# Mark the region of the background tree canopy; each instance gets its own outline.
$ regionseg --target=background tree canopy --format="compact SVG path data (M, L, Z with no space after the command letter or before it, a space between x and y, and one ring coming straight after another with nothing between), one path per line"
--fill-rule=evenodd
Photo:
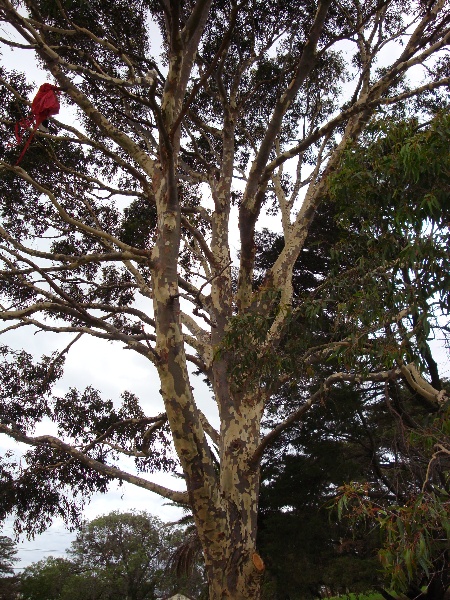
M67 558L48 558L28 566L21 575L21 597L25 600L111 600L127 598L131 600L152 600L181 593L200 598L205 586L199 563L189 577L175 577L169 566L170 558L183 538L183 528L169 525L146 513L122 513L114 512L86 523L72 544Z
M11 49L33 54L76 115L73 123L52 118L48 132L37 131L19 165L20 149L14 143L14 124L27 116L36 88L4 61L0 73L0 218L2 346L0 432L26 448L23 458L8 454L1 462L0 513L15 512L18 531L40 532L56 514L77 525L83 502L95 491L105 492L113 479L126 481L191 509L205 560L210 599L259 599L265 566L256 546L260 476L296 433L314 424L318 447L298 443L299 462L320 454L329 456L329 427L340 432L335 445L341 451L344 439L371 447L356 462L363 487L337 492L339 463L321 468L325 477L309 490L317 506L325 491L339 495L340 509L354 504L367 518L410 495L446 513L447 476L446 393L429 341L435 332L446 333L448 298L448 119L450 9L446 1L355 0L294 2L270 1L169 0L95 1L0 0L0 18L6 33L0 39L5 55ZM86 381L65 393L56 389L74 345L90 336L136 352L148 362L149 378L157 374L161 386L159 407L126 390L119 401L106 400ZM441 535L424 524L425 553L393 543L385 561L405 575L393 578L399 586L407 587L421 570L431 583L440 566L433 540ZM55 334L62 341L40 359L29 354L22 332ZM181 470L186 491L171 490L157 482L156 472ZM201 410L193 382L197 375L208 383L210 394L208 409ZM407 426L415 445L400 444L393 430ZM376 494L382 505L357 504L362 488L364 501ZM37 436L35 428L51 421L57 428ZM312 504L293 504L306 515ZM331 403L347 392L352 401Z
M18 558L16 557L17 551L15 544L10 537L1 535L0 538L0 600L15 600L17 597L19 586L18 577L15 575L14 564L18 562Z
M317 406L272 447L264 461L260 511L260 545L281 599L287 592L291 598L317 597L323 585L337 593L350 589L355 592L381 586L376 558L377 548L392 584L411 598L442 598L449 583L446 553L448 542L449 447L448 402L439 409L407 381L403 382L342 387L331 392L324 407ZM366 309L353 299L362 293L354 287L354 275L357 269L371 294L381 289L369 265L389 264L391 278L386 280L385 311L406 296L418 309L410 318L418 344L415 356L426 369L437 390L449 386L442 381L428 341L435 334L447 338L448 293L447 250L448 246L447 215L450 171L445 147L449 140L449 117L443 113L428 123L419 125L416 120L375 123L360 142L349 148L330 184L330 201L324 204L310 231L305 250L317 244L321 253L303 253L296 263L293 280L298 297L323 284L324 272L339 268L348 260L352 279L349 283L342 278L322 294L337 294L327 306L328 320L318 323L316 335L332 337L337 318L336 301L342 300L338 311L349 311L345 326L361 332L360 322L355 329L351 319L361 317ZM304 388L285 386L274 399L273 417L268 414L269 428L282 412L289 413ZM267 242L268 232L261 236L259 260L265 268L282 241L273 237ZM346 504L357 501L352 524L337 519ZM330 512L330 500L336 497L336 489L349 482L353 483L343 490L338 511ZM393 196L397 198L395 216L382 208ZM345 348L328 362L349 360ZM339 196L359 198L361 203L342 202L339 212ZM413 255L414 272L406 269L404 256ZM429 194L439 199L436 205L423 199ZM412 176L409 163L416 161L417 173ZM427 592L419 588L428 582Z

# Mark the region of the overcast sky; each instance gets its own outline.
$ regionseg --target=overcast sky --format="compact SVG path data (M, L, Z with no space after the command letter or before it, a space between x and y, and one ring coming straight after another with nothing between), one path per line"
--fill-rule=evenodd
M100 391L104 398L109 398L118 404L122 391L129 390L136 394L142 401L143 408L150 417L163 412L163 405L159 390L160 386L155 368L142 356L134 352L123 350L123 344L108 342L86 336L73 346L68 357L64 375L54 388L55 394L62 395L71 387L83 388L89 385ZM89 520L112 511L145 510L160 517L164 521L175 521L183 514L179 508L169 506L166 500L146 490L127 484L120 486L113 484L107 495L97 494L86 508L85 517ZM48 531L32 540L20 539L18 545L20 562L15 566L19 569L48 556L62 556L76 535L67 530L59 519ZM35 332L25 329L18 333L2 336L1 342L15 349L24 349L34 355L39 356L60 350L71 340L72 336ZM30 52L13 50L4 54L4 63L10 68L26 72L29 81L36 83L36 89L46 81L52 81L51 77L39 70ZM182 489L182 481L167 474L158 475L148 478L173 489ZM70 123L75 113L63 103L58 119ZM207 402L208 392L205 385L199 382L204 413L208 413ZM0 436L0 453L12 447L10 441ZM2 534L12 536L11 520L3 526ZM49 433L48 427L37 429L37 434Z
M100 390L104 397L119 403L121 393L126 390L132 391L141 399L146 415L153 416L163 412L163 405L159 390L160 386L155 368L145 358L134 352L123 350L123 344L107 342L85 336L71 350L64 375L55 388L55 394L65 394L71 386L83 389L88 385ZM121 486L114 484L106 495L97 494L86 508L85 517L89 520L112 511L145 510L167 522L176 520L182 516L181 509L168 505L168 501L148 491L126 483ZM20 562L15 566L19 569L48 556L62 556L76 535L64 527L62 520L57 520L51 528L33 540L20 539L18 545ZM42 333L33 334L31 330L23 331L18 335L2 336L1 343L17 349L23 348L37 357L61 349L72 337L54 334ZM41 71L36 64L32 52L5 49L2 62L7 68L25 72L29 82L34 82L37 88L46 81L52 82L52 77ZM183 481L168 474L159 474L148 478L172 489L183 489ZM76 114L62 99L62 107L57 119L70 124ZM207 400L209 394L204 384L198 382L197 394L203 399L202 408L206 414L211 405ZM0 450L2 454L11 447L11 441L0 435ZM12 536L12 520L4 524L1 534ZM12 30L2 29L1 34L10 39L15 37ZM152 37L153 44L158 44L159 32L154 31ZM39 428L36 434L49 433L48 429ZM213 421L216 416L209 414Z
M74 346L68 358L67 365L63 378L56 384L55 393L63 395L70 387L83 387L90 385L99 390L105 398L109 398L116 402L120 401L120 393L126 390L133 391L141 400L146 414L152 416L162 412L163 408L156 371L149 361L134 352L124 351L120 343L111 343L86 337ZM85 517L89 520L112 511L145 510L160 517L164 521L174 521L181 517L182 511L178 508L168 505L166 500L149 491L125 483L121 486L112 483L110 493L95 495L92 501L85 510ZM18 546L20 562L17 566L22 567L48 556L61 556L68 547L75 534L68 532L60 520L45 533L32 540L21 539ZM2 338L2 342L17 348L23 347L29 352L37 356L63 347L63 343L55 334L39 333L32 335L30 330L12 338ZM165 473L151 476L147 478L174 489L183 489L183 481ZM2 454L11 447L11 443L6 436L0 436L0 450ZM3 529L2 535L12 535L10 520ZM48 426L38 428L36 434L53 433ZM207 389L200 389L200 396L207 400Z

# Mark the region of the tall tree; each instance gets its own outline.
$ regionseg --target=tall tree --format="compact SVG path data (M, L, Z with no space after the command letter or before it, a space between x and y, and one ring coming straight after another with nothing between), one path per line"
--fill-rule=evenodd
M410 598L438 600L444 598L450 581L448 564L450 472L449 468L450 442L448 426L449 403L444 396L449 384L440 379L439 368L428 342L436 334L435 323L444 341L448 331L448 292L450 285L447 263L449 201L448 156L442 150L450 135L450 120L447 112L424 124L413 119L395 124L385 123L375 125L363 141L347 152L335 179L335 198L361 195L370 202L358 209L344 209L343 222L348 226L352 249L361 248L361 233L369 239L371 254L381 252L390 260L398 263L386 288L391 299L403 295L414 308L410 316L411 331L402 338L406 353L419 364L426 365L432 385L441 390L442 401L438 407L427 394L417 394L415 376L421 376L414 367L405 377L404 386L391 382L377 392L392 420L387 431L377 421L383 411L370 415L376 405L373 401L360 413L361 422L369 437L369 448L372 452L370 479L361 486L346 486L339 502L341 510L347 502L352 516L378 526L384 539L379 555L391 583ZM391 201L396 205L395 219L388 216ZM358 262L364 267L366 259Z
M325 517L326 531L321 528L320 508L335 496L337 487L352 481L343 498L356 502L354 513L367 523L370 516L372 531L378 531L377 543L385 546L379 553L391 584L412 598L443 599L450 577L445 553L448 546L450 475L449 467L448 402L440 407L415 392L414 380L406 378L405 382L365 383L356 389L346 385L329 393L323 406L318 405L274 444L264 458L263 472L267 480L261 491L261 550L270 557L269 570L282 589L293 595L316 594L322 584L335 588L351 581L354 591L363 584L368 588L381 582L379 568L364 569L364 543L356 527L341 544L342 527ZM360 140L345 152L338 171L331 178L330 190L336 202L323 204L310 230L304 250L294 266L294 294L303 302L302 295L317 296L316 302L326 300L326 311L320 312L309 332L322 342L331 337L336 326L348 328L348 336L362 334L361 320L367 315L372 296L388 312L404 298L416 308L410 317L413 346L406 335L403 341L411 358L426 366L435 389L449 388L442 380L428 341L437 332L433 324L438 319L439 335L446 337L450 280L447 266L449 191L449 160L445 148L450 140L450 120L448 114L437 115L431 122L419 124L416 119L372 123ZM305 384L284 386L273 398L274 409L267 411L265 427L270 429L281 413L288 414L298 402L293 396L305 394ZM282 239L267 244L267 233L260 237L257 262L264 268L275 260ZM303 520L310 524L314 517L317 537L313 551L307 545ZM313 565L296 572L286 559L296 549L297 563ZM375 276L384 260L397 267L387 270L387 282ZM326 275L336 261L340 267L340 280L327 282ZM315 377L334 370L336 357L330 356ZM302 531L286 544L283 527ZM396 348L382 350L395 360ZM320 254L306 251L318 243ZM378 340L381 345L389 343L389 336ZM366 281L364 294L357 282ZM366 551L373 555L373 539ZM352 267L343 273L342 262ZM345 361L354 362L347 354Z
M169 573L168 565L169 559L175 545L179 542L181 531L144 512L138 513L125 513L113 512L84 524L68 552L68 558L49 558L31 565L24 570L21 579L21 592L25 600L84 600L88 598L95 600L118 600L124 598L131 600L152 600L158 597L169 596L175 592L182 591L198 597L203 583L199 577L184 578L175 582Z
M386 381L405 376L436 405L443 397L413 367L404 342L413 308L406 300L400 310L386 312L373 296L360 320L362 335L348 336L348 327L339 327L320 345L304 319L327 318L327 302L294 304L292 270L345 147L360 135L376 111L408 106L417 113L443 104L448 83L448 58L444 51L450 40L450 9L446 0L402 2L398 0L321 0L296 3L277 0L244 2L215 0L166 0L98 1L0 0L0 18L17 36L2 36L4 46L34 53L80 116L76 126L53 120L49 133L38 131L19 166L17 149L8 144L15 121L27 113L26 99L31 90L22 75L2 69L1 137L2 301L0 316L8 333L27 329L73 335L67 346L35 363L30 355L3 347L1 432L32 447L19 470L11 458L2 463L2 511L13 510L29 529L38 528L57 510L76 520L73 498L106 488L117 477L191 508L205 557L211 600L259 598L264 565L255 547L261 457L269 446L337 382ZM119 410L89 387L55 399L50 395L72 345L84 335L117 342L145 357L157 369L164 408L158 416L147 415L136 397L126 392ZM319 386L262 436L260 419L274 394L289 381L306 386L316 365L338 350L354 348L334 373L326 372ZM265 215L283 235L284 246L263 275L255 270L255 233ZM188 364L209 383L220 426L215 429L196 405ZM186 492L175 492L151 480L145 473L173 466L171 439L184 476ZM34 425L46 415L58 423L60 435L33 435ZM116 461L119 454L135 456L137 473L124 470ZM407 78L411 68L421 68L424 79L417 87ZM391 264L383 262L376 272L381 288ZM157 27L161 36L161 48L150 48ZM234 247L239 246L239 265L234 267ZM62 499L66 487L71 489L70 499ZM239 233L234 239L236 213Z
M7 536L2 535L0 538L0 600L14 600L18 597L19 589L19 582L18 577L14 575L14 565L19 559L16 557L17 551L16 545L12 539Z
M83 528L72 545L70 553L74 561L78 563L81 572L87 571L95 575L100 575L118 597L126 597L132 600L152 599L156 597L156 591L164 566L164 550L167 549L168 531L164 531L162 521L147 514L123 513L114 512L89 522Z
M4 536L0 536L0 576L10 575L14 573L13 564L18 560L16 556L17 552L16 546L11 538Z

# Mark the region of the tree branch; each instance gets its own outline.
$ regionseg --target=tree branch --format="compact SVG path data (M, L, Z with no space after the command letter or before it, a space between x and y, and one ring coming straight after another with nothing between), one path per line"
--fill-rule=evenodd
M354 374L342 372L336 373L330 376L323 382L318 390L284 421L278 425L262 439L258 447L252 457L250 463L255 466L259 463L266 448L273 444L284 431L299 420L313 405L326 396L332 385L343 382L360 383L367 381L386 381L396 379L401 376L401 370L398 368L386 371L364 374Z
M0 432L5 434L19 442L32 446L39 447L49 447L67 454L74 458L82 464L93 470L104 474L114 479L118 479L132 484L155 493L174 502L186 505L190 503L186 492L175 491L137 476L131 474L116 467L110 466L92 458L83 452L53 436L45 436L31 437L0 423Z

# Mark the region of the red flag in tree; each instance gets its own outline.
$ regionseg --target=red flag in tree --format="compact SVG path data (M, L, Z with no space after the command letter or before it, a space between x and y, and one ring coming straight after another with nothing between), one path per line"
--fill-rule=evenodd
M33 138L36 131L43 122L51 116L59 113L60 107L58 96L60 89L52 84L44 83L39 89L32 103L30 116L23 119L16 124L15 129L16 139L18 144L22 141L23 133L28 128L33 127L33 131L27 141L23 150L16 163L17 166L21 161Z

